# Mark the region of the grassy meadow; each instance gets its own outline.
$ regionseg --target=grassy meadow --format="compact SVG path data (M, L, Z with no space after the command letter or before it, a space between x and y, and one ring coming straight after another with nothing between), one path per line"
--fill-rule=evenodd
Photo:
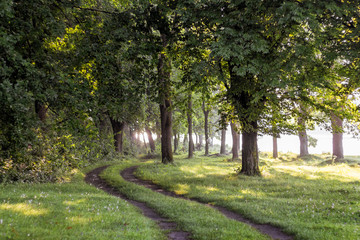
M77 172L70 182L59 184L26 184L22 183L14 184L0 185L0 240L22 240L26 239L43 240L77 240L81 239L86 240L91 239L95 240L124 239L165 239L165 235L160 230L155 223L145 217L134 207L125 201L112 196L85 183L83 179L85 173Z
M358 157L352 157L340 164L332 164L330 156L322 155L316 155L301 159L294 154L283 154L277 159L271 159L270 154L262 153L260 158L261 163L262 177L249 177L235 174L240 164L239 162L231 162L226 158L198 156L192 159L188 159L180 155L173 165L154 164L142 166L137 173L140 177L154 182L163 186L167 189L209 203L219 205L240 213L259 223L271 223L296 236L296 239L360 239L360 162Z
M162 215L177 223L180 228L184 231L190 232L192 239L200 240L219 239L227 240L236 239L243 239L262 240L269 239L268 237L261 234L256 230L245 224L234 220L229 219L216 210L203 204L191 201L165 196L146 188L124 180L119 174L123 169L135 164L133 163L129 164L118 164L108 168L100 176L110 183L111 185L116 187L129 198L139 201L144 202L149 206L154 209ZM145 166L147 167L152 166L151 162ZM136 164L144 164L139 162Z
M271 159L270 154L262 153L260 161L262 177L249 177L236 174L241 162L228 161L229 156L217 157L206 157L198 155L188 160L185 155L177 155L174 164L164 165L157 159L145 162L134 159L112 162L112 166L108 168L102 173L102 177L130 198L144 202L178 224L182 230L190 232L193 239L251 239L256 240L268 238L245 224L228 219L217 211L199 203L168 197L132 183L127 182L118 174L121 170L133 165L141 165L136 174L142 178L153 181L176 193L199 199L204 202L221 206L240 213L259 223L270 223L280 227L286 232L294 235L296 239L340 239L353 240L360 239L360 157L350 157L341 163L332 163L330 155L314 155L302 159L293 154L281 154L278 159ZM125 201L109 195L84 182L84 173L102 164L80 171L74 172L72 179L66 183L32 184L17 183L0 185L0 239L154 239L166 239L166 234L152 221L143 216L138 210Z

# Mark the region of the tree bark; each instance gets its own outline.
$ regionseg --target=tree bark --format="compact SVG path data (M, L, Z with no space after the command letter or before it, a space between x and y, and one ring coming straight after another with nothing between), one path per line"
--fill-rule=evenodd
M299 132L300 148L300 157L302 157L308 155L309 155L308 148L308 140L307 136L306 129L305 121L302 116L300 116L298 119L298 123L300 128ZM305 112L302 106L300 106L300 113L301 115L304 114Z
M221 141L220 154L226 154L226 129L222 129L221 132Z
M203 101L202 107L204 115L204 124L205 140L205 156L208 156L209 154L209 131L208 122L209 110L207 110L205 105L205 101Z
M165 163L164 164L173 162L173 158L171 142L172 138L171 125L172 127L171 116L171 110L168 108L171 106L171 102L168 100L163 101L165 102L164 104L160 104L161 122L161 143L162 163Z
M113 129L114 141L115 151L121 153L123 153L123 130L125 125L124 122L120 122L110 117L111 124Z
M193 156L194 148L194 144L192 136L192 95L190 92L188 95L188 106L187 117L188 127L189 143L188 154L188 158L192 158Z
M239 158L239 134L237 133L235 124L232 122L230 123L232 136L233 141L232 152L232 160L238 160Z
M194 150L197 150L199 145L199 136L196 131L194 131L195 137L195 142L194 146L195 144Z
M275 135L273 135L273 158L278 158L278 151L277 136Z
M179 140L178 135L177 133L174 133L174 153L176 153L177 152Z
M259 163L259 159L257 141L257 122L251 122L250 124L252 125L253 129L251 130L243 131L242 136L242 168L240 172L240 173L251 176L260 175L261 175L258 163Z
M188 134L184 134L183 145L183 149L186 149L186 147L188 144Z
M300 157L302 157L308 155L309 155L308 148L308 140L306 131L304 130L305 131L301 131L299 132L300 148Z
M161 125L161 145L162 163L166 164L173 162L173 157L171 141L172 141L172 109L171 111L172 104L170 94L171 90L170 79L170 75L171 65L169 60L165 53L160 53L159 56L158 68L159 86L160 105ZM166 35L161 33L162 45L165 50L168 45Z
M336 161L343 159L344 159L343 144L343 135L342 131L343 127L343 120L337 116L333 114L331 116L332 131L333 137L332 144L333 142L333 154L332 152L333 157L335 160Z
M153 139L151 129L150 131L149 127L145 127L145 130L147 134L150 148L150 152L152 153L155 152L155 144Z

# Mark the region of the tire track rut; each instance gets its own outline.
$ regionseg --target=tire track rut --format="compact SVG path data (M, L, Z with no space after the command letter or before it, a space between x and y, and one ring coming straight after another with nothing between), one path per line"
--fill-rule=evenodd
M177 224L166 218L160 215L154 210L146 205L145 203L129 199L124 195L120 193L117 189L106 183L106 181L100 178L99 174L109 166L105 166L94 169L90 172L86 174L85 181L86 182L112 195L120 198L126 201L140 209L145 216L155 221L159 226L162 230L166 230L168 232L167 236L169 240L191 240L190 233L182 231L177 231Z
M181 195L178 195L173 192L167 191L160 187L162 186L157 185L150 181L142 180L136 177L134 173L139 166L133 166L123 170L120 174L125 180L144 186L157 192L168 196L185 199L190 201L194 201L208 206L218 210L225 216L231 219L248 224L262 233L269 236L273 239L282 240L294 240L293 236L285 233L279 228L275 226L268 224L261 224L255 223L241 215L237 213L230 211L223 207L211 205L203 202L198 199L191 199Z

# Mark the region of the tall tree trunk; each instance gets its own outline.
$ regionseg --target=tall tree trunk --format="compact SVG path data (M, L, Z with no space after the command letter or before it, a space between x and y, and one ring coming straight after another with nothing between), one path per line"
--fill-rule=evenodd
M174 133L174 153L176 153L177 152L179 140L178 135L177 133Z
M305 155L309 155L308 148L308 137L307 137L305 121L303 117L301 115L305 114L305 111L303 106L300 106L300 116L298 119L298 124L300 128L299 132L300 148L300 157L307 156Z
M151 153L155 152L155 143L152 136L152 133L149 127L145 127L145 130L147 134L150 148Z
M160 105L161 125L161 143L162 163L166 164L167 163L172 163L173 161L172 144L171 146L172 136L172 112L171 108L172 104L170 96L171 89L170 80L170 75L171 65L169 60L165 53L161 53L159 56L158 68L159 86ZM165 34L161 34L163 49L165 50L168 44L167 39Z
M278 148L277 139L278 139L276 134L274 134L273 137L273 158L278 158Z
M35 102L35 111L38 116L38 117L41 121L42 122L44 123L46 119L46 115L48 108L41 102L37 100Z
M252 122L250 123L253 128L252 130L243 131L242 136L242 168L240 172L240 173L251 176L260 175L261 175L259 168L259 157L258 153L257 136L257 122Z
M195 137L195 149L194 147L195 150L198 149L199 143L199 136L196 131L194 131Z
M239 134L237 132L235 124L232 122L230 123L232 136L233 141L232 152L232 159L235 160L239 159Z
M205 140L205 156L208 156L209 154L209 130L208 123L209 109L208 111L205 105L205 101L203 101L202 106L203 111L204 115L204 124Z
M333 138L333 152L332 154L336 161L340 160L344 158L343 145L343 132L342 134L343 128L343 120L334 114L332 114L331 117L332 130Z
M124 122L120 122L110 117L111 124L113 129L114 141L115 151L122 153L123 151L123 136Z
M183 145L183 149L186 149L186 147L188 144L188 134L184 134Z
M309 155L308 148L308 140L306 130L304 130L299 132L300 148L300 157L302 157L308 155Z
M188 158L192 158L193 156L194 148L194 144L192 136L192 96L191 91L188 95L188 106L187 117L188 127L189 143L188 154Z
M226 129L222 129L221 132L221 141L220 154L226 154Z

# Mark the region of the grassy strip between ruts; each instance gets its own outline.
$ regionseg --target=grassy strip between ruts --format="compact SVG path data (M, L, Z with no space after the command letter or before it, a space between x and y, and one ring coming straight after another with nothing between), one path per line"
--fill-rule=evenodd
M168 165L159 164L145 165L138 169L136 174L143 179L150 180L161 185L166 189L181 194L221 206L242 214L259 223L269 223L279 226L287 232L295 235L297 239L342 239L353 240L360 239L360 171L359 160L353 159L349 163L335 164L329 164L323 156L311 156L306 159L301 159L289 154L281 156L278 160L262 155L261 162L262 177L249 177L235 174L234 169L239 168L239 162L228 162L225 157L219 158L199 156L192 159L187 159L183 156L178 156L174 164Z
M14 184L0 185L0 239L8 240L25 239L74 240L84 239L88 240L131 239L165 239L165 236L155 223L142 215L140 211L125 201L110 195L85 183L83 173L77 172L71 182L59 184L26 184L22 183Z
M253 239L260 240L269 238L261 234L247 225L227 218L217 211L202 204L182 199L173 198L171 197L162 195L144 187L126 181L118 174L121 170L131 166L131 164L121 164L112 166L105 170L100 176L112 185L116 187L129 198L139 201L144 202L149 206L153 208L162 215L177 223L179 227L183 230L191 233L193 239L202 239L206 240L213 239Z

